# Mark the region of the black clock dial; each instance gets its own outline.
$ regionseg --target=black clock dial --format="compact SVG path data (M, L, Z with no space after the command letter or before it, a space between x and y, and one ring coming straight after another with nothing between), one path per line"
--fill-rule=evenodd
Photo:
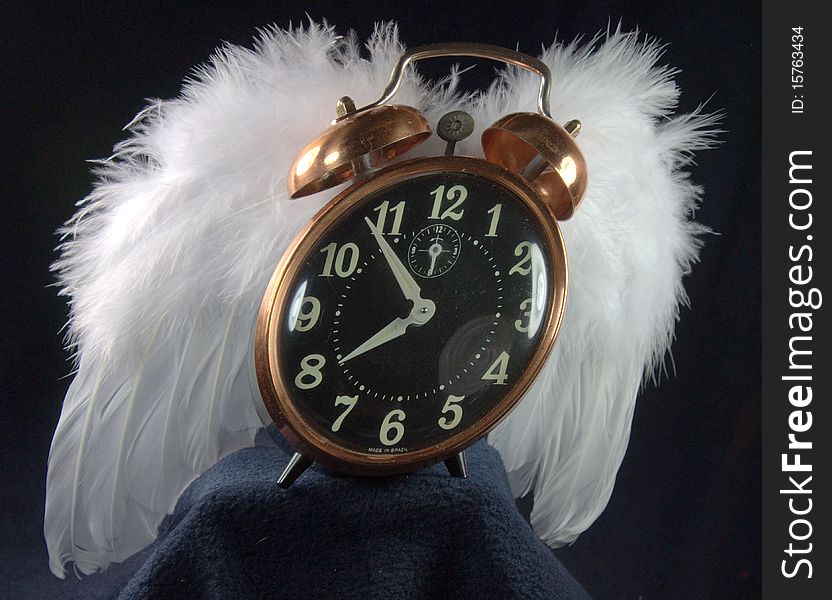
M470 427L496 404L526 369L538 343L552 301L549 258L544 250L544 229L520 197L493 179L464 172L419 174L393 183L358 202L323 234L292 281L288 281L290 303L280 326L280 369L298 411L318 433L339 446L358 452L384 454L413 452L440 443Z

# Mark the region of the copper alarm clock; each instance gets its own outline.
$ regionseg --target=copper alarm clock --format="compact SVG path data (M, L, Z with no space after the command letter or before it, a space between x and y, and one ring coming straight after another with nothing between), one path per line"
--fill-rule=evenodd
M587 179L585 162L573 138L581 126L576 120L559 127L549 116L551 76L545 63L518 52L483 44L450 44L417 47L402 55L380 100L358 110L348 97L339 101L333 126L301 150L289 173L289 193L294 199L350 181L354 182L324 207L293 242L277 266L262 302L255 335L255 368L263 404L276 425L297 451L278 482L286 488L314 461L341 472L370 475L402 473L444 460L452 475L466 476L464 449L485 434L507 415L532 383L553 347L565 306L567 283L567 258L557 220L570 217L583 196ZM471 133L474 124L468 114L457 110L441 118L437 132L447 143L445 155L391 162L432 135L429 124L415 108L388 104L410 62L435 56L471 56L502 61L530 69L541 77L537 112L506 115L481 135L485 159L454 155L455 143Z

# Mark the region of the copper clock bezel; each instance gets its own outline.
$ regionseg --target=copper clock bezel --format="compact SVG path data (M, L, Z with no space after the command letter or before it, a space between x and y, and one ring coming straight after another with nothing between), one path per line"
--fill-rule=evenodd
M276 268L263 298L258 316L254 344L255 371L262 400L270 416L280 431L298 451L310 459L338 471L354 474L373 475L403 473L436 463L464 449L488 433L514 407L531 385L550 353L559 330L565 306L567 286L567 259L562 236L555 217L549 208L527 182L506 169L482 159L462 156L439 156L413 159L391 165L352 185L330 201L293 240ZM376 454L364 453L340 446L323 436L305 418L292 399L291 385L281 374L278 352L281 340L281 323L289 304L290 284L294 281L307 258L330 228L346 213L368 196L402 180L425 174L461 172L484 177L504 187L521 199L539 222L545 247L552 269L550 273L549 306L537 346L521 375L487 413L461 431L434 445L407 453Z

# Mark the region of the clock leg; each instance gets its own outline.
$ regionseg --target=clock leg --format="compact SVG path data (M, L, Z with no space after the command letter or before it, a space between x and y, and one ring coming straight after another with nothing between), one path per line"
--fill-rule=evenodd
M447 458L444 462L449 472L452 477L467 478L468 476L467 464L464 451L460 451L459 453Z
M277 482L280 487L284 489L288 488L307 468L313 464L313 461L299 453L295 453L290 460Z

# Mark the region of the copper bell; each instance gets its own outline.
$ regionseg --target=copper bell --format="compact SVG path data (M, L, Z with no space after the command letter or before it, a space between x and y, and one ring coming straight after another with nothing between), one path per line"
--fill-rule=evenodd
M344 97L338 103L338 119L323 133L301 150L290 168L288 186L291 198L298 198L330 188L389 162L394 158L419 144L430 136L431 130L426 120L416 109L402 105L380 105L357 111L351 99Z
M584 157L573 138L580 130L580 121L570 121L563 127L539 113L513 113L498 120L482 134L482 143L485 155L488 160L524 177L551 209L558 220L565 220L570 218L583 198L587 184L587 169Z

